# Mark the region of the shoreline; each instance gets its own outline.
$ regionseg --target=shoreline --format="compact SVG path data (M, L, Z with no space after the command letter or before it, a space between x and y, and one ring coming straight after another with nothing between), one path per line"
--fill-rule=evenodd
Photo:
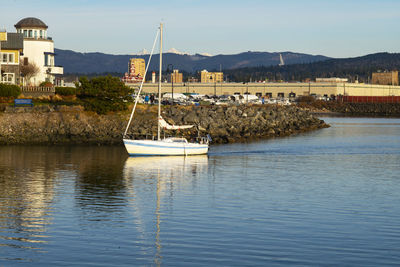
M84 111L81 106L56 106L45 105L32 107L9 107L0 113L0 145L65 145L76 144L109 145L122 144L122 136L128 121L129 116L128 112L102 115ZM317 118L308 111L295 106L259 105L252 106L164 106L162 115L168 123L177 125L194 124L199 126L201 137L210 134L213 140L212 144L245 142L292 135L329 127L324 121ZM155 106L143 105L138 108L133 122L128 132L128 137L133 135L143 138L147 136L156 135L157 129ZM165 135L176 135L184 137L190 140L197 137L199 131L190 129L183 131L169 131Z
M317 116L327 116L350 117L367 117L396 118L400 118L400 103L349 103L335 102L316 101L308 103L299 103L299 107L309 110L313 114Z
M330 117L339 117L358 118L387 118L398 119L400 118L400 114L387 115L381 114L361 113L348 113L332 112L316 111L310 113L319 118Z

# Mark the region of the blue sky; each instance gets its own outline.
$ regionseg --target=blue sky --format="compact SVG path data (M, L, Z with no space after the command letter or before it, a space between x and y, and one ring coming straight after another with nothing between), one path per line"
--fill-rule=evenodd
M273 0L241 0L153 0L149 1L123 0L2 0L2 13L0 19L0 27L4 27L9 31L15 31L14 24L24 17L38 17L49 26L48 35L54 38L56 48L73 50L80 52L100 52L114 54L132 54L144 49L150 50L159 22L164 21L164 45L166 50L172 48L189 53L232 54L248 51L280 52L287 51L334 57L354 57L379 52L400 52L400 0Z

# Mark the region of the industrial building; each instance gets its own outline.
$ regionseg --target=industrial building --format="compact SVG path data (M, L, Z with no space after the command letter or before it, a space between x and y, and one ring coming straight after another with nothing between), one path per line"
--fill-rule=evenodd
M222 83L223 81L223 73L221 72L208 72L207 70L203 70L202 72L201 70L201 83Z
M389 72L377 72L372 74L372 84L389 85L399 85L399 76L398 71L393 71Z
M171 74L170 74L169 78L169 82L176 83L182 83L183 81L183 74L178 72L180 71L176 69L175 68Z
M358 96L379 97L400 96L400 86L353 83L316 82L302 83L296 83L174 83L173 87L174 93L194 93L208 95L231 95L238 94L242 95L249 94L261 96L269 98L285 98L311 95L332 97L333 96ZM145 83L143 89L143 93L156 93L158 89L157 84ZM162 88L163 92L172 92L172 83L163 83Z
M145 74L145 68L146 68L145 64L145 60L141 58L131 58L128 65L128 72L123 76L122 81L129 84L130 83L134 83L143 82L141 81L146 78L144 76Z

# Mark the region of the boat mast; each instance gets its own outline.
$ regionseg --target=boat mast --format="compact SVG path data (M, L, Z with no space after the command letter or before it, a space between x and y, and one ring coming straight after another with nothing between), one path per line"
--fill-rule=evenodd
M163 34L163 25L164 24L160 23L160 48L159 71L159 75L158 94L158 115L157 119L158 125L158 131L157 140L160 140L160 125L159 121L161 114L161 94L162 70L162 52Z

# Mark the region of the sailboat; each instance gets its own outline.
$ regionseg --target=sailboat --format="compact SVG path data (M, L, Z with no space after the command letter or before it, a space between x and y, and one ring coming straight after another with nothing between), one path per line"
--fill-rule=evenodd
M158 127L157 140L139 140L126 138L128 130L134 114L141 90L142 90L144 79L142 80L130 118L123 137L123 142L127 151L130 156L178 156L199 155L208 153L209 143L210 138L200 138L198 143L188 142L185 138L177 137L170 137L161 139L160 134L161 128L173 130L193 128L196 125L188 125L178 126L169 124L161 117L161 85L162 63L163 24L161 23L155 39L151 53L145 71L144 78L147 72L157 39L158 39L158 32L160 35L160 52L158 92Z

